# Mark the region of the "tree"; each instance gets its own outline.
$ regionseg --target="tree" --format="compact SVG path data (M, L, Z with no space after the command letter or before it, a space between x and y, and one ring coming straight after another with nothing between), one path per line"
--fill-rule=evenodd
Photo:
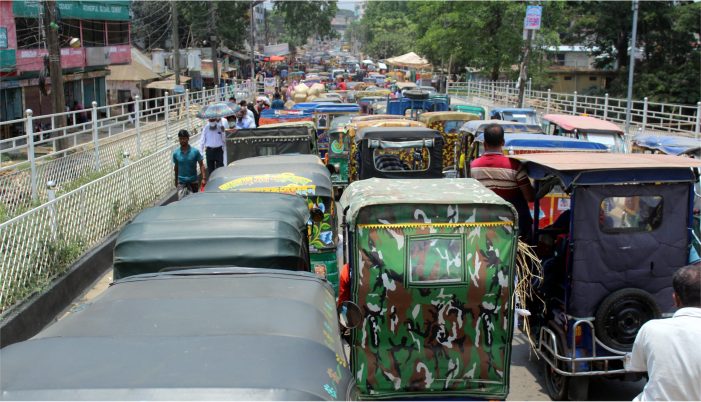
M276 14L282 17L285 33L282 39L286 40L293 47L304 45L310 37L329 38L335 38L336 32L332 29L331 22L338 10L336 0L325 0L313 1L309 0L297 1L287 1L277 0L274 4L274 10Z
M383 59L404 54L412 50L415 39L415 26L409 15L410 11L409 3L404 1L379 1L375 2L368 2L365 13L357 29L364 41L362 51L372 57Z

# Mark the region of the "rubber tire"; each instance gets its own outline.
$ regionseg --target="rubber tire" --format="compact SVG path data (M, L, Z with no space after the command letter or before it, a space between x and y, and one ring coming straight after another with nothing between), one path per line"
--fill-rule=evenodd
M594 325L597 338L605 345L616 350L631 352L637 331L647 320L661 318L661 312L652 295L642 289L630 288L625 288L612 293L603 300L596 311Z
M543 371L545 383L545 388L548 395L553 401L567 400L570 377L564 376L556 373L552 367L547 362L543 361Z
M574 401L579 401L588 400L589 385L591 376L581 376L579 377L571 377L568 382L568 399Z
M404 96L410 99L417 100L425 100L429 98L429 94L427 91L417 90L408 90L404 92Z

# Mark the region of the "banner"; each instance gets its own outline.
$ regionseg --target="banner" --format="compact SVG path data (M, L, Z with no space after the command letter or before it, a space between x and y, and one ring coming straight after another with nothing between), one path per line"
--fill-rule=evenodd
M290 53L289 49L289 45L290 44L286 43L271 45L264 46L264 56L282 56L287 55Z
M527 6L526 15L524 22L524 29L529 30L539 30L541 24L542 6Z
M98 20L104 20L127 21L131 19L130 12L130 7L131 1L127 0L107 0L103 1L87 0L75 1L57 0L56 5L60 14L61 18L68 18ZM33 0L16 0L12 2L14 17L24 17L37 18L43 10L43 1Z
M271 94L275 92L276 82L276 78L274 77L269 77L264 79L264 93Z

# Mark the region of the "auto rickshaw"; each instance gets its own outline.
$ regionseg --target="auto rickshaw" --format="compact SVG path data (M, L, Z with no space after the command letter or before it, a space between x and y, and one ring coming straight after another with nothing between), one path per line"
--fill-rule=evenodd
M318 155L318 150L314 123L307 121L272 124L253 129L240 129L233 133L227 133L227 159L229 163L246 158L258 156L299 153L297 154L311 154Z
M337 154L336 158L341 159L345 159L348 166L348 175L339 177L342 186L346 185L351 181L358 180L358 163L359 157L357 145L355 139L358 132L363 129L369 127L426 127L423 123L411 120L399 115L367 115L363 116L355 116L347 127L347 134L344 139L349 143L350 154ZM344 169L341 163L341 171Z
M451 104L449 108L450 110L460 112L475 114L479 116L481 120L486 119L487 115L487 108L483 106L466 104Z
M205 188L205 192L276 192L300 195L306 198L310 212L317 208L324 215L316 220L310 220L308 231L311 267L316 274L332 283L334 289L338 290L338 270L336 256L337 241L335 203L329 170L316 155L277 155L243 159L214 171Z
M351 183L340 199L344 236L344 261L350 265L350 300L359 306L363 314L361 324L350 332L351 370L355 375L362 399L426 398L432 400L451 398L505 399L508 393L513 327L514 262L517 240L516 212L511 205L473 179L427 179L407 180L374 178Z
M119 234L115 243L113 270L114 280L140 274L202 266L237 266L286 269L310 271L308 239L306 235L310 211L303 198L284 194L239 194L235 195L204 193L192 194L177 202L164 206L148 208L135 217Z
M139 275L116 281L96 299L51 325L29 340L4 347L0 352L3 374L0 379L3 400L138 400L161 401L188 400L357 400L357 391L341 342L333 292L328 283L310 273L263 268L218 267L193 269ZM178 246L148 243L166 257ZM212 245L185 238L186 242L208 253ZM186 236L191 227L189 221L179 233ZM256 249L265 247L250 240L248 247ZM247 233L253 239L256 230Z
M528 124L541 125L536 111L534 109L526 108L492 108L489 113L490 119L502 120Z
M306 102L297 104L293 106L293 110L302 110L309 111L313 113L317 131L317 137L319 149L319 155L324 159L328 150L329 144L328 129L336 117L347 115L353 116L358 115L360 109L357 104L320 102Z
M698 139L686 137L667 135L638 135L633 138L632 153L660 153L670 155L677 155L693 157L697 159L701 159L701 144Z
M357 102L360 107L360 114L373 114L372 109L372 105L376 102L380 102L387 101L387 96L365 96L361 98L357 98Z
M413 119L417 119L419 115L425 112L444 111L448 111L448 103L444 97L429 97L427 92L422 92L406 91L406 96L401 98L388 100L386 112L388 114L399 115L409 117Z
M443 159L443 169L452 169L456 171L453 177L457 177L457 168L459 160L459 150L460 137L459 130L466 122L474 120L479 120L479 116L472 114L460 112L427 112L421 114L418 120L426 124L427 127L439 131L444 138Z
M627 153L624 132L615 124L604 120L588 116L578 116L559 114L548 114L543 117L543 125L544 129L547 134L566 136L606 144L612 152Z
M534 224L533 244L543 260L543 278L536 288L538 297L528 301L528 309L533 313L530 322L538 353L544 360L546 388L552 399L586 399L589 380L593 375L633 379L640 378L640 374L627 373L624 366L625 354L630 352L639 329L648 320L666 316L673 311L671 282L674 272L689 262L691 243L691 228L693 185L698 182L701 161L690 158L666 155L567 152L557 153L523 154L516 156L526 168L530 178L535 181L536 202L554 186L558 186L570 196L569 210L551 227L541 228Z
M416 178L444 178L442 153L444 144L444 140L438 131L422 127L378 127L370 126L357 132L354 139L357 151L356 162L358 179L362 180L374 177L383 178L411 179Z

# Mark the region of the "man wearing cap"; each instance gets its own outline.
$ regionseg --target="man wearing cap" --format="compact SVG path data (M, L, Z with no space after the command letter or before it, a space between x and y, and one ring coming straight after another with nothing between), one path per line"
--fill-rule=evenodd
M229 128L222 123L221 118L212 118L214 119L209 119L202 129L201 136L201 151L205 154L207 161L207 171L210 176L215 169L226 165L226 129Z
M199 165L202 178L202 184L206 184L207 175L204 168L203 157L199 150L189 145L189 132L186 130L179 130L178 137L180 147L173 152L172 158L174 165L175 185L178 190L178 199L182 198L186 193L190 192L194 193L199 191L200 185L197 174L197 165Z

